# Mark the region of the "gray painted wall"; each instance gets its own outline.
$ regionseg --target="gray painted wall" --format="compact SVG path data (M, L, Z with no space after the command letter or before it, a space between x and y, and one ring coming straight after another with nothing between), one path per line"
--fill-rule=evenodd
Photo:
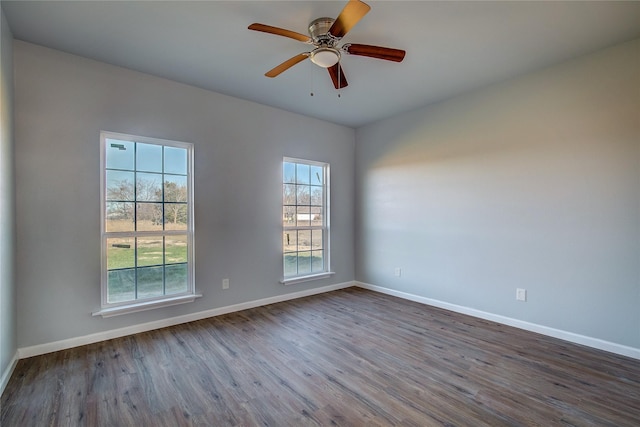
M635 41L356 130L351 129L25 43L14 42L17 242L15 269L18 291L17 347L25 347L351 280L361 281L640 349L640 95L640 41ZM204 297L194 303L106 319L90 316L99 306L99 129L196 143L196 281ZM332 278L288 287L280 285L280 163L283 155L325 161L332 164ZM16 352L15 330L4 318L14 316L3 305L2 356ZM3 122L2 153L11 149L12 138L5 139L5 108L6 42L10 37L3 28ZM12 248L12 228L2 223L2 248ZM3 269L2 297L15 291L12 281ZM515 301L515 287L527 288L528 302ZM232 288L223 292L220 280L229 276ZM2 179L12 176L3 162ZM394 267L402 267L402 277L393 276ZM3 206L12 206L3 189ZM3 255L3 267L14 265Z
M355 130L337 125L29 44L14 42L17 224L17 251L18 347L26 347L253 300L354 280L353 241L354 156ZM99 159L99 131L103 130L191 142L195 144L196 289L205 296L193 303L105 319L90 316L100 306ZM286 287L279 283L281 276L281 164L283 155L331 163L331 248L333 277ZM221 290L221 279L230 278L230 290Z
M640 349L640 39L497 85L360 128L356 134L356 218L356 277L359 281ZM515 301L516 287L528 290L528 302ZM394 267L402 267L401 277L394 276Z
M14 257L15 238L14 229L14 210L15 206L13 165L14 149L13 120L13 72L12 49L13 37L3 12L0 12L1 25L0 66L0 201L0 378L5 373L16 353L16 327Z

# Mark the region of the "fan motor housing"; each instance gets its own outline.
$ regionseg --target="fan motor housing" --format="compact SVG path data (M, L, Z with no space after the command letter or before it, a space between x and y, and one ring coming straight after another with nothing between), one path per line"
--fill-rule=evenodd
M332 18L325 17L316 19L310 23L309 28L309 33L315 45L320 46L328 46L333 47L338 40L328 32L335 20Z

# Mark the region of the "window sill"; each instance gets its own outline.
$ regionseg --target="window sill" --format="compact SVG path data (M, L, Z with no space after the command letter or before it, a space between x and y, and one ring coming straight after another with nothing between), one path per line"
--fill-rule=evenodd
M189 294L191 295L186 295L145 302L141 302L125 305L107 308L92 313L93 316L101 316L104 318L121 315L154 309L192 302L197 298L203 297L201 294Z
M335 274L335 272L324 272L322 273L303 276L298 276L284 279L279 282L285 285L291 285L299 283L304 282L326 278L331 276Z

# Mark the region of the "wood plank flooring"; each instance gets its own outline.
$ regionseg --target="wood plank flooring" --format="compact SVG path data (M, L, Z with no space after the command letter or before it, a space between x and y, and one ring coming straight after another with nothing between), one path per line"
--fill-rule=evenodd
M20 426L344 426L640 426L640 361L358 288L347 289L258 308L26 359L20 360L1 399L0 426Z

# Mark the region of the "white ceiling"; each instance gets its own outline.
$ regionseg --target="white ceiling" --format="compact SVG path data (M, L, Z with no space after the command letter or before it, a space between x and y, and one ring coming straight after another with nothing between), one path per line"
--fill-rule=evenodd
M343 56L342 65L350 86L337 93L326 71L306 60L273 79L264 76L265 72L292 56L309 50L307 45L288 38L247 30L248 25L256 21L306 34L308 23L319 16L337 17L346 1L46 1L2 1L2 7L15 38L291 111L354 127L452 97L464 92L506 79L640 36L640 2L518 2L512 1L488 2L366 1L373 8L342 41L405 49L407 53L404 63L396 63L358 56Z

